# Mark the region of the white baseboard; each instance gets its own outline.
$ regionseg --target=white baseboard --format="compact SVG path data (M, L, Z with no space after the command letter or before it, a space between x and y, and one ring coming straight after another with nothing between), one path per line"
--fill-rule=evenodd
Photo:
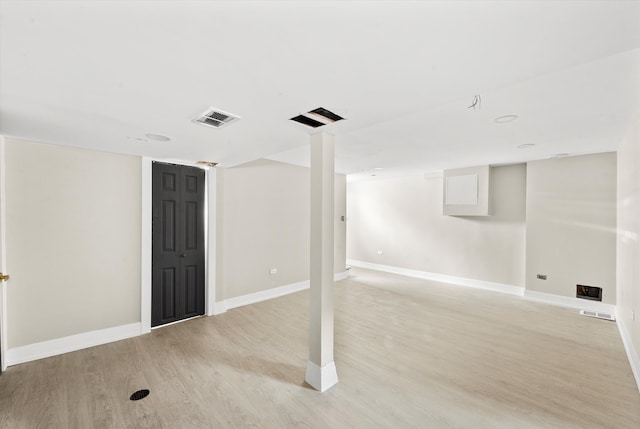
M321 392L324 392L333 386L338 383L337 373L335 364L333 361L321 367L310 361L309 360L305 374L305 381L315 389Z
M134 337L148 332L143 331L143 327L141 321L130 324L83 333L8 349L5 355L6 367L78 350ZM309 280L300 282L221 301L215 303L208 315L223 314L226 310L282 296L309 288ZM349 277L349 270L334 275L335 282Z
M299 282L270 289L249 294L243 295L238 297L230 298L222 302L216 303L217 309L220 310L220 314L227 310L279 297L304 290L310 288L310 280ZM349 270L334 274L334 281L339 281L349 277ZM215 307L213 311L217 311Z
M527 299L564 307L591 310L616 315L616 306L596 301L592 301L570 297L566 297L534 291L527 291L523 288L507 285L479 281L451 276L412 270L354 260L346 260L349 265L418 278L457 284L508 293L523 296ZM615 318L626 352L638 388L640 392L640 358L635 348L630 335L627 330L623 320Z
M141 323L138 322L125 325L73 335L19 347L8 349L6 355L7 365L9 366L53 356L82 349L104 344L140 335L142 330Z
M379 264L372 263L354 260L347 260L348 265L365 268L417 278L452 284L481 289L521 296L524 294L524 287L515 286L506 284L471 279L441 274L408 269Z
M527 290L523 295L527 299L559 306L578 309L582 309L596 311L610 314L615 316L616 311L615 305L603 303L598 301L594 301L570 297L566 297L557 295Z
M309 281L307 280L266 290L244 295L237 297L228 299L224 301L225 303L226 309L231 309L259 302L283 296L292 293L298 292L309 288Z
M213 308L210 309L207 315L212 316L221 314L225 313L227 309L225 301L217 301L213 303Z
M640 358L635 348L631 337L622 318L618 318L616 322L626 351L627 355L639 392L640 392Z

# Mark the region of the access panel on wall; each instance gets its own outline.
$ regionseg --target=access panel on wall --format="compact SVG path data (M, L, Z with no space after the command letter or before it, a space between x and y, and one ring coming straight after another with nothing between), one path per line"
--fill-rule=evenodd
M204 314L205 291L204 224L204 203L205 171L198 168L171 164L153 163L152 185L152 241L152 327Z

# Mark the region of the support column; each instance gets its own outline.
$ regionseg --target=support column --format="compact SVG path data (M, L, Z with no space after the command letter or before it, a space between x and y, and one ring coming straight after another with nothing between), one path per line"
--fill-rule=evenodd
M311 136L311 197L310 302L310 354L305 376L305 381L320 392L327 390L338 382L337 374L333 356L334 334L333 296L334 274L334 162L334 142L333 135L322 132Z

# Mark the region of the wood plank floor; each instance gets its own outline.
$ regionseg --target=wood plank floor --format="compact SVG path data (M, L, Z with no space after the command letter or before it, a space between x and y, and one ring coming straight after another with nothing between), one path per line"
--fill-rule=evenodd
M351 277L336 284L335 360L340 383L322 395L302 383L308 356L308 291L233 310L219 316L201 318L162 328L140 337L11 367L0 378L0 428L485 428L640 428L640 398L615 323L579 316L576 310L560 308L505 295L353 268ZM137 402L129 401L130 394L141 388L149 388L152 394Z

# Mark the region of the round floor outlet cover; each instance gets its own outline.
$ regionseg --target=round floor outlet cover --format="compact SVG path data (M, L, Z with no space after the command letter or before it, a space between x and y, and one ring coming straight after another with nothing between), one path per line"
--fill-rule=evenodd
M130 400L135 401L142 399L149 395L150 391L147 389L143 389L135 392L130 396Z

